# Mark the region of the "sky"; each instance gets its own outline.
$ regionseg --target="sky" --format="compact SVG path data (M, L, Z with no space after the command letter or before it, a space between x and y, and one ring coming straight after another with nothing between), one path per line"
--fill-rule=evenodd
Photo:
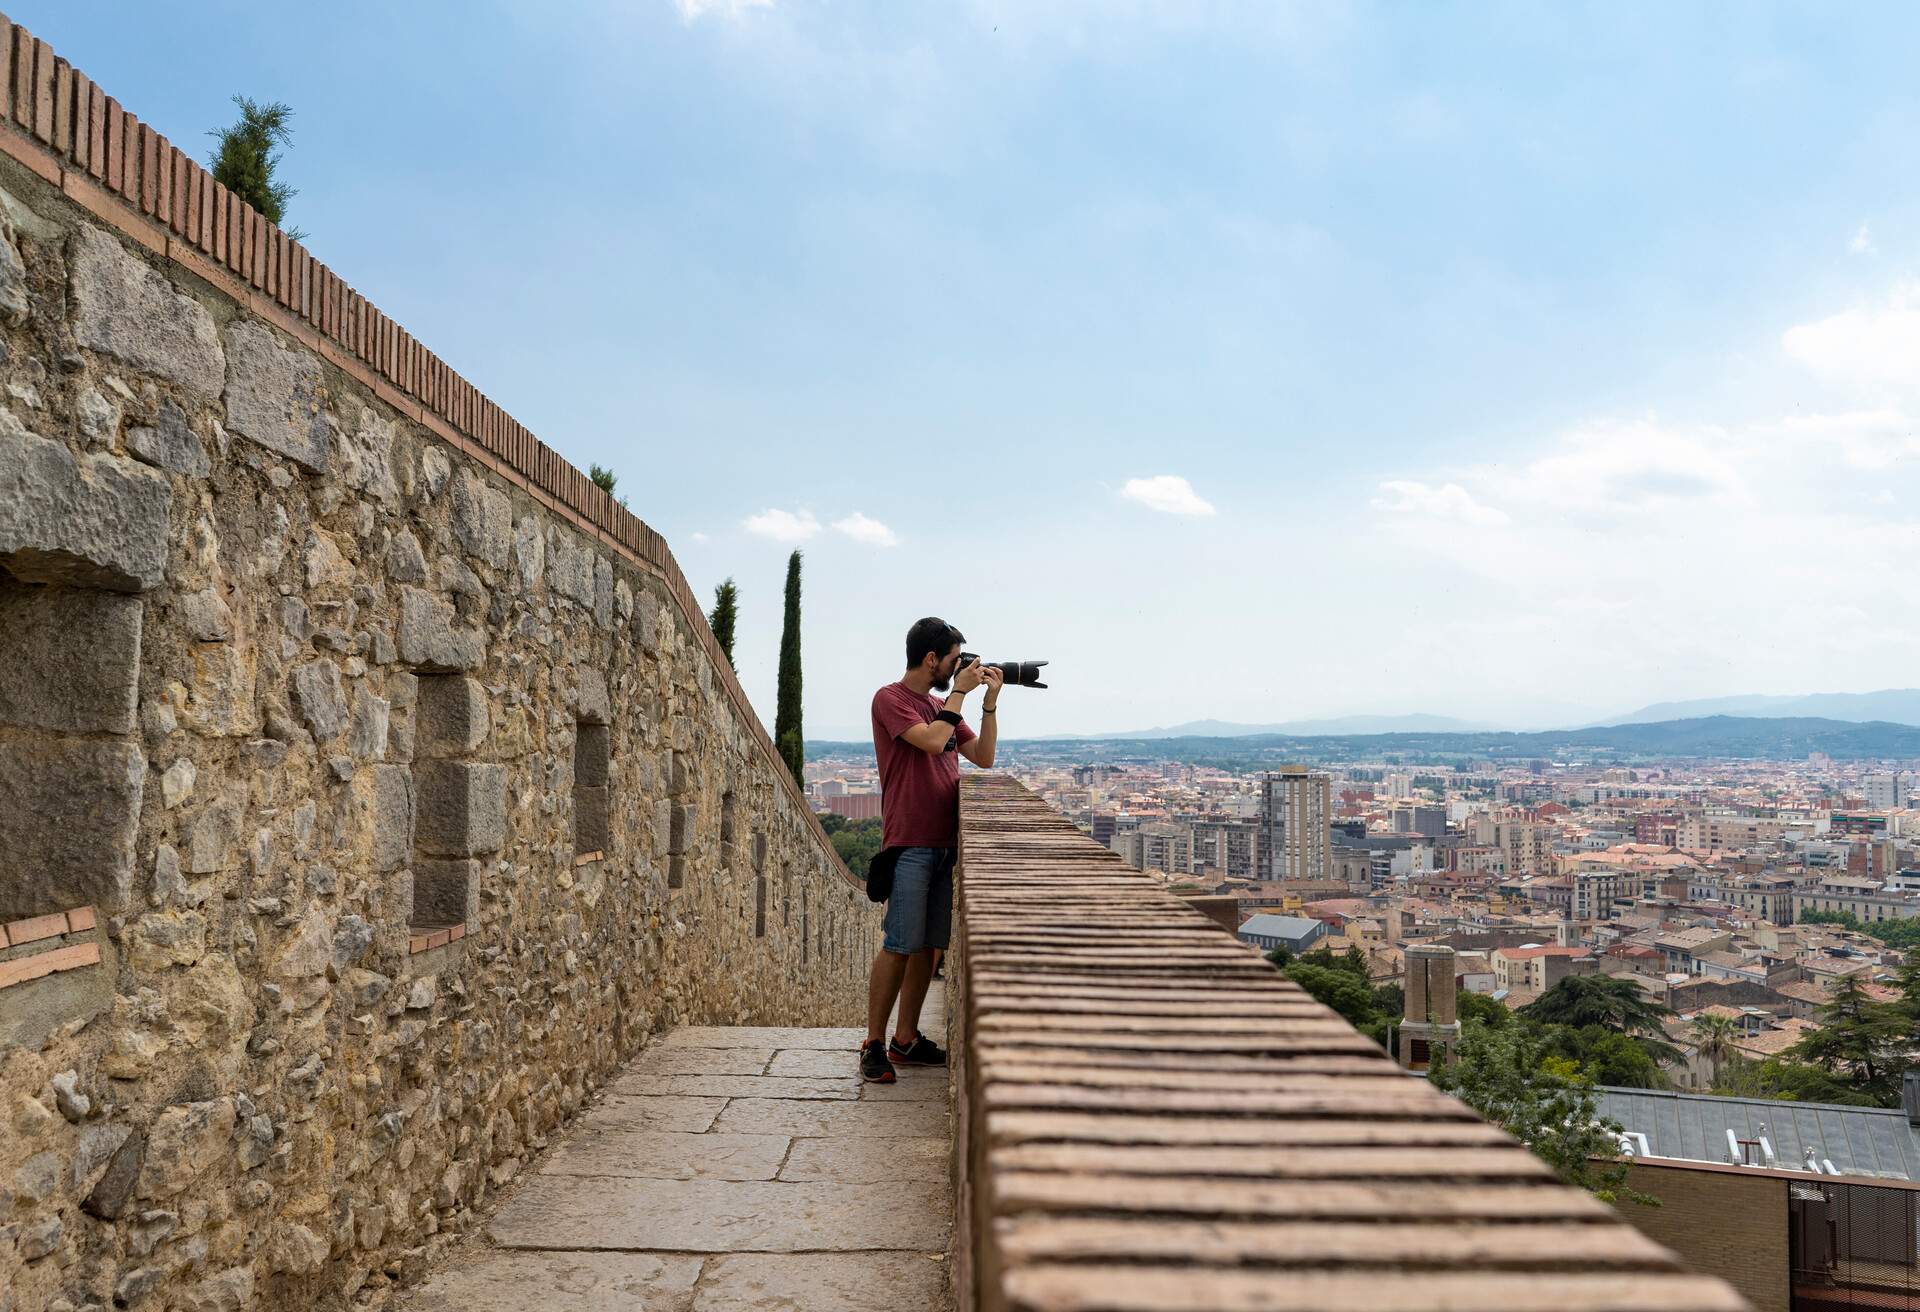
M805 551L804 666L809 737L863 737L872 690L900 674L907 625L940 614L989 659L1050 659L1048 691L1009 690L1000 717L1008 737L1371 713L1428 712L1523 728L1578 723L1662 699L1914 686L1920 633L1920 101L1920 5L1235 4L1229 0L961 0L824 4L777 0L174 6L14 0L9 12L176 143L229 120L235 91L294 107L290 215L317 255L567 458L613 468L633 510L665 535L697 593L731 576L742 594L736 657L747 692L771 724L786 553Z

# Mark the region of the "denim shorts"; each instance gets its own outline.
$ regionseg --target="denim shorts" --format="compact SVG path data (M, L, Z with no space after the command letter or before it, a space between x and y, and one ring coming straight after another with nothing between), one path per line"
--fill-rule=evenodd
M949 944L952 895L952 876L957 852L954 848L910 847L901 852L894 872L892 890L885 907L883 949L888 952L907 956L931 948L945 949Z

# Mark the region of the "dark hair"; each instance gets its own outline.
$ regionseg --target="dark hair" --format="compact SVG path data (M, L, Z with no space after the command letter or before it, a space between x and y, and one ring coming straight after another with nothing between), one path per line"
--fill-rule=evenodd
M920 665L926 654L931 653L943 659L953 645L965 642L964 636L955 628L937 617L925 617L914 623L906 635L906 658L908 668L914 668Z

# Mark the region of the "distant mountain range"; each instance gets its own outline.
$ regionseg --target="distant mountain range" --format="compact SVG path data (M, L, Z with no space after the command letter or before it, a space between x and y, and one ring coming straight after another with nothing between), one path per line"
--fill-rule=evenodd
M1499 726L1430 714L1360 715L1322 719L1308 719L1269 724L1250 724L1208 719L1164 727L1121 733L1090 735L1049 735L1049 739L1064 740L1099 738L1146 740L1191 737L1218 737L1231 738L1264 735L1307 736L1498 731Z
M1214 756L1236 744L1249 750L1300 739L1351 741L1401 739L1406 750L1427 748L1440 739L1453 743L1445 750L1469 753L1511 748L1518 754L1549 755L1547 744L1649 752L1663 742L1671 755L1791 756L1824 750L1835 756L1856 759L1920 755L1906 750L1907 736L1896 731L1920 727L1920 689L1890 689L1872 692L1793 695L1748 695L1656 703L1625 714L1562 730L1511 732L1491 724L1432 714L1362 715L1256 724L1209 719L1129 732L1049 736L1020 742L1073 744L1207 743ZM860 731L837 732L837 725L818 741L821 747L866 741ZM1608 729L1646 729L1645 733L1606 735Z
M1587 727L1650 723L1713 716L1761 717L1774 718L1807 717L1862 723L1878 721L1920 726L1920 689L1890 689L1864 693L1825 693L1802 695L1746 695L1652 704L1625 715L1597 721Z
M1842 760L1920 760L1920 726L1888 722L1857 722L1830 718L1705 716L1664 721L1525 733L1437 730L1388 733L1195 735L1006 740L1001 747L1025 760L1071 762L1130 759L1167 760L1226 767L1258 767L1273 762L1405 759L1412 761L1531 760L1631 761L1670 758L1800 760L1817 751ZM810 757L872 751L870 742L808 742Z

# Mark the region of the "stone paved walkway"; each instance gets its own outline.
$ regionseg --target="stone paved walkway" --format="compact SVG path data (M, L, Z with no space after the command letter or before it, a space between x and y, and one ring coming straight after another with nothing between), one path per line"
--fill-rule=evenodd
M508 1200L483 1233L398 1305L405 1312L732 1312L739 1310L945 1309L948 1305L947 1251L952 1223L950 1111L946 1070L904 1069L894 1086L863 1085L857 1077L858 1030L684 1027L662 1037L610 1085L605 1100L582 1117ZM945 1010L937 982L923 1014L932 1033Z

